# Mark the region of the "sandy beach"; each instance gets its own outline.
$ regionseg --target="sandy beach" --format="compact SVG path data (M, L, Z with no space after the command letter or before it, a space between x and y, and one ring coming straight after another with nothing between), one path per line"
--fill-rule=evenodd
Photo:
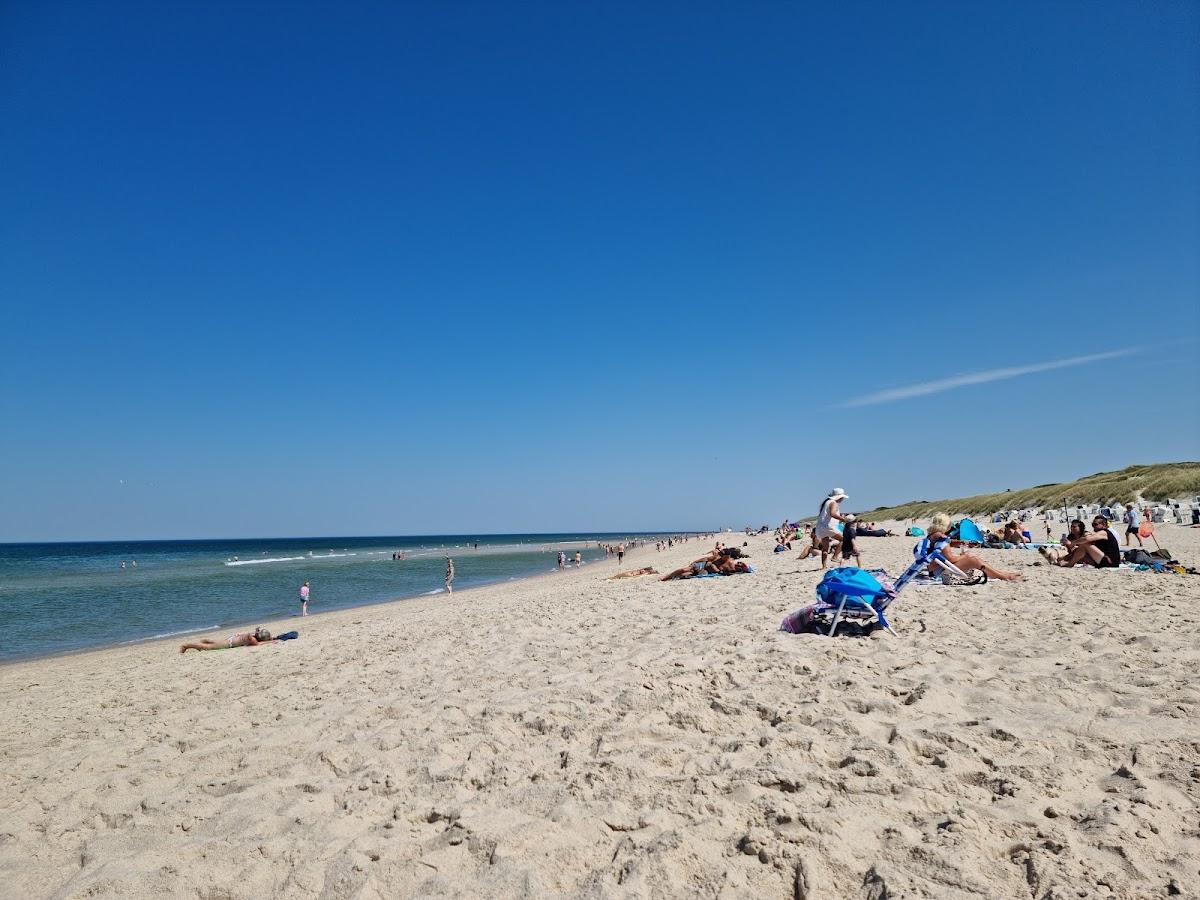
M300 640L257 648L179 655L176 642L158 642L0 667L0 895L6 897L391 898L402 897L1089 898L1194 897L1200 880L1200 578L1136 572L1050 569L1029 551L980 551L996 564L1024 572L1026 582L907 589L892 609L900 637L824 638L779 633L781 617L812 599L819 566L750 537L755 574L670 583L644 578L610 581L616 562L443 596L268 623L274 632L300 628ZM912 539L859 539L864 565L903 571ZM682 566L708 546L693 541L667 552L639 548L621 568ZM1200 530L1161 525L1158 538L1188 563L1200 560Z

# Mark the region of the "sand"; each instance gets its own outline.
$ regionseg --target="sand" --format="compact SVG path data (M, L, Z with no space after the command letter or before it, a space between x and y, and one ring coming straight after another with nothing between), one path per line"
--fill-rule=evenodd
M818 566L753 538L755 574L688 582L608 581L616 562L484 589L269 624L303 633L290 644L181 656L164 641L0 667L0 895L7 897L391 898L404 897L944 897L1121 898L1195 895L1200 879L1200 577L1050 569L1026 551L984 551L991 561L1026 573L1026 583L906 590L893 610L900 636L831 639L778 633L780 618L812 597ZM903 570L911 539L863 539L864 564ZM645 548L627 556L624 569L650 563L665 571L699 555L694 541L668 553ZM1189 561L1200 561L1200 531L1162 525L1159 539Z

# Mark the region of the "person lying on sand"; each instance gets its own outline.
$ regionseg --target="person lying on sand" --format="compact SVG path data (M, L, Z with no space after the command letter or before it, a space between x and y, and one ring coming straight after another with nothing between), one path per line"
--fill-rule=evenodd
M723 575L729 575L750 572L749 564L734 560L731 556L722 555L713 560L706 557L695 561L688 566L678 569L662 577L659 581L678 580L691 578L706 574Z
M612 580L635 577L647 575L654 575L659 574L657 570L652 567L645 567L639 569L622 572L610 577L608 580Z
M1109 528L1107 518L1097 515L1092 522L1093 532L1076 536L1082 529L1082 522L1077 529L1073 521L1071 535L1064 542L1064 552L1056 554L1045 548L1041 548L1041 552L1050 563L1062 567L1070 567L1078 564L1089 565L1099 568L1118 568L1121 560L1121 547L1115 533Z
M208 638L199 641L183 643L180 647L181 654L190 649L200 651L225 649L244 646L254 646L276 640L269 631L261 627L252 632L233 634L226 639L217 640Z
M953 549L948 537L948 532L951 526L949 514L939 512L933 516L927 534L928 546L939 548L948 561L964 572L975 570L983 571L989 578L1007 581L1021 580L1022 574L1002 571L987 565L975 555L968 553L960 553ZM936 560L929 564L930 574L936 576L943 567Z

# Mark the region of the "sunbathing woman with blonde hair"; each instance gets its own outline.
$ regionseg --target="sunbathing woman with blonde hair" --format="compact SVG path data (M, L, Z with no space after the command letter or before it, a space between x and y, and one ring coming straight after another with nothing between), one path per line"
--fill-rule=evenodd
M1007 581L1020 580L1023 576L1019 573L1007 572L990 567L973 554L956 552L952 547L948 535L951 524L949 515L943 512L938 512L932 517L926 539L930 548L939 548L949 562L963 571L979 570L985 573L989 578ZM930 574L935 576L942 565L936 561L930 561Z

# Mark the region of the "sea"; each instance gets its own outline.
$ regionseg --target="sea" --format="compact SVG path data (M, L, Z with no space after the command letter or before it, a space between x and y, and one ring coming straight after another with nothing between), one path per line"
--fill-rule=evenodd
M586 566L606 561L602 545L659 538L650 534L579 534L470 535L347 537L14 544L0 544L0 662L160 638L176 637L288 617L288 625L302 631L298 591L305 580L310 583L309 614L444 592L445 557L455 560L455 590L507 581L555 571L559 550L572 559L578 549Z

